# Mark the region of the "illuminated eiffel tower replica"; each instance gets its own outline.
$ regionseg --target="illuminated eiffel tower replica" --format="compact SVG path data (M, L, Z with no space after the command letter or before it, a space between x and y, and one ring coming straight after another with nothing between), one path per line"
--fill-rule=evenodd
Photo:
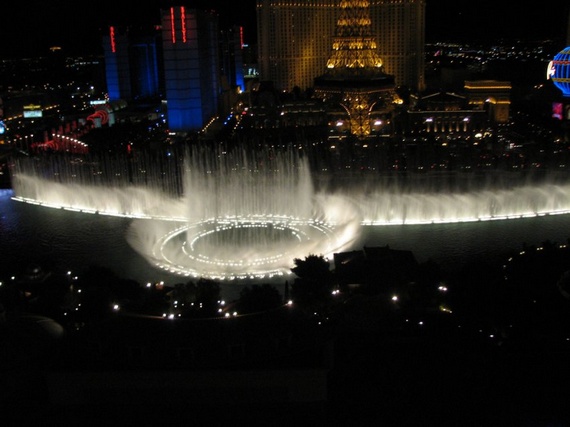
M390 115L395 105L402 102L395 92L394 77L383 72L383 63L377 52L376 40L371 33L371 24L368 0L340 0L341 11L333 40L332 53L327 63L326 73L314 79L314 97L321 99L333 109L339 105L348 117L350 133L359 138L365 138L371 134L373 127L386 123L381 120L373 120L372 115L386 117ZM341 126L343 122L339 120L336 126Z

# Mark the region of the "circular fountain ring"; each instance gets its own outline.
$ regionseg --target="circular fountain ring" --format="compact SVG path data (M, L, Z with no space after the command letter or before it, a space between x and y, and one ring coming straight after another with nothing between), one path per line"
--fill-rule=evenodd
M182 224L160 237L155 244L152 251L155 264L161 268L178 275L218 279L259 279L290 274L291 263L299 253L299 248L309 249L313 253L330 253L339 248L335 246L335 228L333 224L313 219L302 219L283 216L246 216L248 217L217 218Z

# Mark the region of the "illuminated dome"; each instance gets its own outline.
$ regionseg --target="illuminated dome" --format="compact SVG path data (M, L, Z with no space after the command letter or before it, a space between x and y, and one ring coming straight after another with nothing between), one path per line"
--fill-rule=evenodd
M565 97L570 97L570 45L558 53L549 64L548 71L548 75L552 80L555 86L559 88Z

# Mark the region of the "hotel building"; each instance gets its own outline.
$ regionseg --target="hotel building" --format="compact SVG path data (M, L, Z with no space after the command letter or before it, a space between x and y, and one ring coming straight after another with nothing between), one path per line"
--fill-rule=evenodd
M312 87L314 79L322 73L331 54L331 48L337 22L341 9L339 0L308 0L301 2L282 0L257 0L258 61L261 80L271 80L277 89L289 92L295 87L305 90ZM373 0L368 2L371 20L371 30L378 43L378 53L382 59L386 73L394 75L396 85L408 86L414 90L424 90L425 0Z
M161 10L162 24L162 36L164 73L168 123L171 132L186 132L200 130L213 116L217 115L220 89L219 39L218 16L212 12L205 12L180 6Z

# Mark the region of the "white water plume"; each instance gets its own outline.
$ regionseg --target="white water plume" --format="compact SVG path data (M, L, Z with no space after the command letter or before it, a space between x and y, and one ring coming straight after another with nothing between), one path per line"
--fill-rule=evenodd
M12 175L15 200L90 213L135 217L127 234L128 242L153 265L178 275L227 279L257 278L288 274L295 258L316 254L330 257L336 252L349 249L359 236L362 226L444 223L495 220L570 213L570 186L565 179L500 183L496 182L474 185L445 186L449 182L464 182L467 176L436 177L431 185L430 176L423 177L423 184L412 181L401 187L397 178L387 182L359 177L342 178L340 185L315 183L307 159L293 151L231 152L197 149L181 155L180 161L143 159L137 163L105 162L89 167L59 160L39 166L31 158L16 162Z

